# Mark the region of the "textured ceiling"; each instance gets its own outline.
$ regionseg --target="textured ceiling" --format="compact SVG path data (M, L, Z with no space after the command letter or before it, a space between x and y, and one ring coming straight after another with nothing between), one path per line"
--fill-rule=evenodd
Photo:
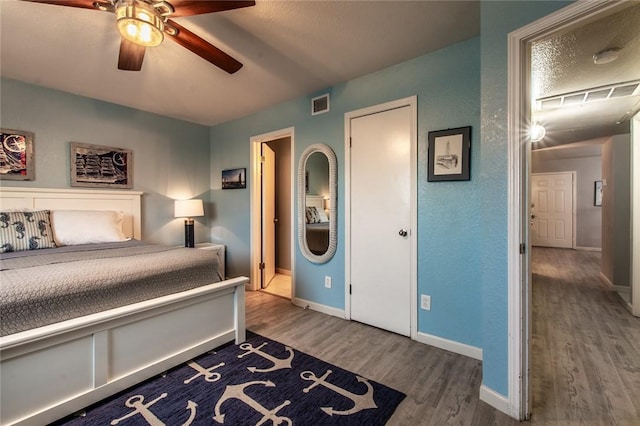
M257 1L254 7L185 18L174 18L177 22L242 62L245 66L235 74L229 75L169 40L154 49L148 47L141 72L117 71L117 61L120 38L115 28L115 16L107 12L31 3L14 0L1 0L0 5L1 43L0 69L2 76L207 125L212 125L251 114L273 105L364 75L478 35L479 31L479 2L461 1Z
M599 17L579 26L568 28L532 45L532 90L534 98L543 98L618 83L640 80L640 2L630 2L613 13ZM533 110L533 120L543 124L547 131L546 139L533 147L545 147L597 138L609 135L628 132L628 118L640 109L640 89L636 95L624 98L604 100L566 108L558 108L541 111ZM596 65L593 61L593 54L609 48L620 48L619 59L608 64Z

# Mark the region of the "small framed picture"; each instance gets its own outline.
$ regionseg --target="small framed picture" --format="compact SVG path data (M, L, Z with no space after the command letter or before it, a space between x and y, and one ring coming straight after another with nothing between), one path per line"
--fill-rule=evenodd
M108 187L129 189L133 187L132 180L132 167L133 159L131 150L106 146L94 145L71 142L70 146L71 182L71 187Z
M594 206L602 206L603 196L603 181L595 181L594 184Z
M35 180L35 170L33 146L34 140L34 134L28 131L8 129L1 128L0 131L0 179L7 180Z
M430 132L428 134L428 181L466 181L470 180L471 126Z
M222 189L239 189L246 188L246 168L236 168L234 169L228 169L222 171Z

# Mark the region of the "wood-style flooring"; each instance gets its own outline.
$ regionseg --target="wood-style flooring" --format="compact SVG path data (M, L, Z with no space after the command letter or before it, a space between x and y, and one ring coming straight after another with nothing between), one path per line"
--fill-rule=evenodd
M532 267L533 279L532 300L533 305L531 371L533 394L532 424L559 425L640 425L640 319L632 316L625 308L616 293L599 279L600 253L565 249L534 248L532 255Z
M534 248L532 255L533 299L531 372L533 407L530 423L538 425L640 425L640 319L632 317L619 301L618 296L599 279L600 253L560 249ZM481 380L481 362L412 341L407 338L356 322L352 322L293 306L289 300L262 292L247 292L247 325L249 329L408 394L390 420L389 425L514 425L521 424L478 399Z

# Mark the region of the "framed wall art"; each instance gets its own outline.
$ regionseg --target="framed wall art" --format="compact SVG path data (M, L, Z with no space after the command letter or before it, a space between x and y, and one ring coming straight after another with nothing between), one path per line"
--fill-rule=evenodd
M246 188L246 168L236 168L234 169L228 169L222 171L222 189L239 189Z
M594 206L602 206L603 198L603 181L599 180L601 181L595 181L594 184Z
M471 126L428 132L428 181L466 181L470 180Z
M71 186L76 187L108 187L129 189L133 187L132 178L132 171L133 159L131 150L106 146L94 145L71 142L70 146L71 158Z
M34 134L28 131L8 129L1 128L0 131L0 179L7 180L35 180L35 170L33 146L34 140Z

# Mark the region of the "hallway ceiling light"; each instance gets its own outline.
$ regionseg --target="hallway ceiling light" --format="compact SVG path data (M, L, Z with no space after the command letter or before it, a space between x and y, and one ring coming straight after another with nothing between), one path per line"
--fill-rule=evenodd
M530 134L531 142L538 142L542 140L546 134L546 130L541 124L537 123L533 123L530 130Z
M621 49L616 47L617 48L611 48L600 51L593 55L593 60L595 65L601 65L609 63L614 61L618 59L619 53Z

